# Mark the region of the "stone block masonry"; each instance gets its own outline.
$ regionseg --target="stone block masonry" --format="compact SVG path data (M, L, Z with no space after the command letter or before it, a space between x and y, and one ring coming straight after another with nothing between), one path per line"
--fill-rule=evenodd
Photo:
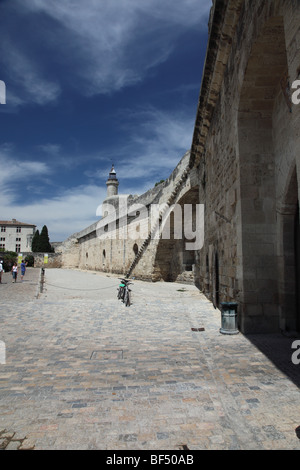
M297 300L299 263L295 249L297 241L298 182L297 178L299 162L299 107L292 105L289 87L297 77L300 60L300 50L294 46L299 36L300 2L262 1L251 3L243 1L214 2L211 27L211 46L208 50L191 153L191 157L197 166L201 183L199 193L206 206L205 245L198 255L199 262L197 283L218 308L220 301L237 301L239 305L239 328L245 332L261 332L300 329L300 318ZM295 298L291 311L291 297Z

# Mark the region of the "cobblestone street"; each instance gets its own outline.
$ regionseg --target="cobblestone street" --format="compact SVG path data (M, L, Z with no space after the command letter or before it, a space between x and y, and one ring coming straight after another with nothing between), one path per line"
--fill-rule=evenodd
M12 283L10 274L4 273L1 286L1 319L0 340L6 344L6 363L0 365L0 449L22 449L179 450L185 448L192 450L211 449L300 449L299 431L300 419L299 395L300 367L291 362L293 339L278 335L229 336L220 334L221 315L194 286L170 283L150 283L133 280L133 305L127 308L116 298L118 275L59 269L46 269L44 291L39 296L39 269L28 268L24 282Z

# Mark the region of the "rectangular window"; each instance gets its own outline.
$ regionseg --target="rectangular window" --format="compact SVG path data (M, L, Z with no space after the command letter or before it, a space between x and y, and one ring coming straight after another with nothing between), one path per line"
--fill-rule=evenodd
M1 226L1 232L6 232L6 227L5 226Z
M0 240L0 241L4 242L2 241L5 241L5 237L1 237Z
M15 249L16 253L20 253L21 249L21 245L20 244L16 244L16 251Z
M21 238L16 238L16 242L21 242Z
M0 244L0 249L5 249L5 244L1 243Z
M16 230L17 233L21 233L21 227L17 227Z

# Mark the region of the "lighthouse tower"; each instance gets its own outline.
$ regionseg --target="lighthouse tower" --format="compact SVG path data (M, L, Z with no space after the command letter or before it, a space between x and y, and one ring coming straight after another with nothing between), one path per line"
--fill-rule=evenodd
M118 190L119 182L117 178L115 169L113 164L110 173L108 179L106 182L107 188L107 198L110 197L118 195Z

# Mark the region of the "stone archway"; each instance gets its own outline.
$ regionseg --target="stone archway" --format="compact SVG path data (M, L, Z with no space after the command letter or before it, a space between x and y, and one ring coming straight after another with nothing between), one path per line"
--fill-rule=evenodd
M279 325L278 277L277 228L276 204L278 187L278 176L276 172L277 156L274 147L274 108L280 109L281 119L287 119L288 110L283 84L287 71L287 61L283 18L279 16L268 19L252 48L245 74L240 98L238 118L239 150L240 180L240 196L241 226L239 231L240 263L239 269L242 287L241 300L240 323L242 332L265 332L278 331Z
M300 331L300 239L299 216L299 206L298 183L297 178L296 167L295 165L288 180L287 190L282 203L277 208L278 231L279 279L280 326L281 330L289 332L292 331Z
M162 280L170 282L183 282L194 283L194 276L195 254L194 250L187 249L188 243L193 241L184 237L184 223L185 205L192 205L192 208L194 209L199 202L199 192L198 185L185 193L180 200L176 202L174 209L170 214L167 221L168 233L165 238L161 236L157 245L153 271L155 280ZM178 217L181 217L181 230L176 224L175 219L178 223ZM195 211L193 209L193 227L195 228Z
M214 254L213 272L212 299L213 304L215 308L219 308L220 300L220 289L219 268L219 258L217 250Z
M296 306L294 320L289 329L295 329L299 334L300 330L300 228L299 205L299 196L298 198L295 219L294 243L295 255L295 300Z

